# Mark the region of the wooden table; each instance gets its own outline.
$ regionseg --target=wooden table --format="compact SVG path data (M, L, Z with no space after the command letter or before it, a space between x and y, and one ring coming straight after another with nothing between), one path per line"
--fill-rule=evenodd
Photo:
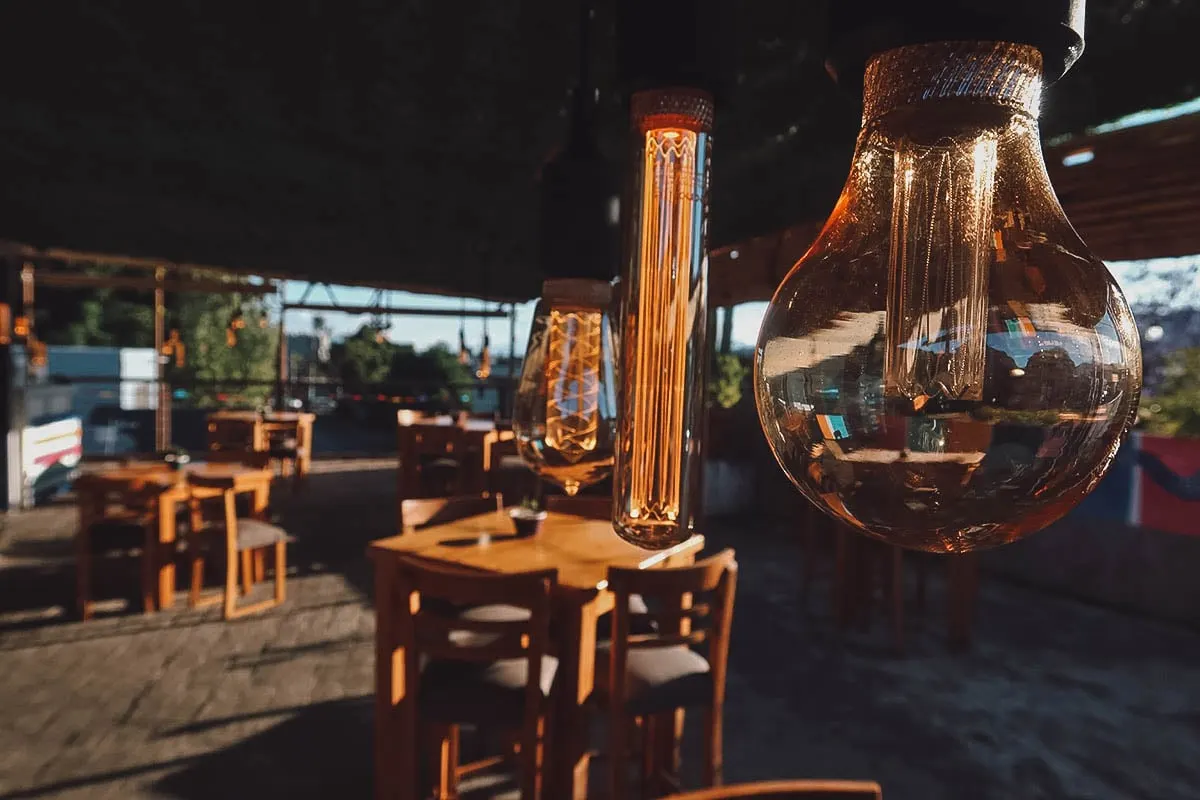
M662 551L644 551L619 539L609 523L550 511L539 535L524 539L488 539L489 534L511 535L513 522L500 512L472 517L371 543L368 552L375 566L376 644L376 798L416 798L416 699L405 694L403 682L403 654L396 651L395 612L400 600L396 594L395 578L398 554L413 555L436 562L490 572L509 573L552 568L558 570L558 583L554 600L560 661L556 677L559 702L556 713L550 797L586 798L589 755L587 704L593 690L597 618L613 609L613 595L607 591L606 577L609 566L643 569L691 564L705 541L697 534L678 546Z
M192 463L179 470L171 470L164 463L149 462L142 464L129 464L82 475L75 482L80 518L80 530L88 530L93 522L103 515L107 495L115 491L157 490L158 540L161 549L157 555L157 607L163 610L173 604L176 587L174 548L176 533L176 504L189 499L188 477L193 475L228 479L235 492L254 493L254 515L264 514L267 507L272 477L271 471L232 463Z
M412 495L412 487L418 485L420 480L419 463L419 453L415 452L414 443L416 435L423 430L431 428L441 431L456 427L461 433L461 451L455 454L459 462L461 492L471 494L487 491L487 478L491 465L491 450L495 443L511 439L515 436L511 430L500 430L492 420L469 419L459 423L449 417L424 418L412 424L404 424L398 411L397 445L400 462L398 478L398 502Z

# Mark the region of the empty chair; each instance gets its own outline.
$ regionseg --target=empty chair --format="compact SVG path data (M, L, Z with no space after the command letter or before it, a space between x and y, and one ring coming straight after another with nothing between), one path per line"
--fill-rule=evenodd
M701 777L709 787L721 783L723 710L729 636L732 620L737 567L733 551L728 549L692 566L651 570L609 568L608 583L615 596L612 641L597 659L609 715L612 798L625 796L627 742L630 717L644 722L644 783L656 783L664 766L672 773L675 765L660 765L652 755L655 744L654 729L662 733L668 725L673 736L676 709L704 709L704 760ZM642 595L652 610L640 616L629 611L629 598L634 592ZM635 615L655 621L657 629L632 625Z
M537 798L541 787L543 748L551 690L559 661L548 653L551 595L557 576L553 570L503 575L472 573L432 566L414 559L401 559L398 571L396 645L405 652L404 686L414 686L419 728L432 734L439 756L438 770L439 797L456 797L457 779L475 766L458 764L459 728L464 724L518 731L520 784L522 797Z
M800 800L882 800L882 788L878 783L867 781L804 780L757 782L712 788L672 795L663 800L730 800L734 798L757 798L761 800L789 800L793 798Z
M224 619L232 619L278 606L286 600L286 545L289 537L281 527L259 518L239 514L232 480L223 477L194 475L191 479L192 493L189 502L191 510L192 528L187 537L191 571L189 606L194 609L222 602ZM274 592L272 598L241 606L237 604L239 573L242 593L249 594L253 585L255 572L254 555L273 551L274 575ZM221 591L207 597L202 596L204 567L207 553L223 552L225 571L224 586ZM204 519L201 507L202 501L215 497L220 498L221 515L210 522Z
M127 553L137 551L140 555L140 594L144 612L155 611L155 586L159 559L166 556L159 552L158 531L158 503L163 486L152 483L131 488L123 482L108 482L103 476L93 475L77 483L80 508L80 525L76 535L77 604L81 618L86 620L92 617L92 584L94 564L97 557L110 553Z
M400 504L400 530L405 533L450 522L472 516L499 511L503 508L503 498L500 494L464 495L450 497L409 499L402 500Z

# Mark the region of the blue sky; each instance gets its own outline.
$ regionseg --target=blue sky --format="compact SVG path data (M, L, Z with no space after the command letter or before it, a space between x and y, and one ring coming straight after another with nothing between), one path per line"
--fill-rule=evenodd
M1108 266L1126 293L1132 306L1163 298L1169 287L1167 276L1175 277L1175 284L1187 287L1170 303L1176 307L1200 307L1200 256L1137 262L1114 262ZM411 343L418 349L424 349L440 342L457 349L459 321L456 317L405 317L395 316L390 337L394 343ZM734 312L733 346L749 347L755 343L759 326L767 305L764 301L739 305ZM395 291L388 293L387 305L460 309L463 302L459 299ZM370 319L365 315L322 313L337 339L353 332ZM509 323L506 318L487 321L493 352L499 354L508 353ZM523 352L532 318L534 302L517 305L517 351ZM340 304L366 304L372 301L375 290L350 287L336 287L335 294ZM288 329L295 334L312 330L313 311L290 311L287 320ZM466 320L467 342L471 349L478 350L482 341L483 319ZM299 299L305 285L292 283L286 289L287 300L295 302ZM309 296L314 302L329 302L324 292L318 289ZM478 309L486 307L480 300L467 300L467 308Z

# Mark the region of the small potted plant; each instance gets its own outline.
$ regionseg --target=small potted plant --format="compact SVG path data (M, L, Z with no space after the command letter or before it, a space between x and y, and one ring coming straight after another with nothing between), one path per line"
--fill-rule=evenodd
M540 508L536 500L527 497L520 505L511 509L510 513L517 536L522 537L528 537L537 534L547 516L546 511Z
M180 470L191 461L190 455L188 451L178 446L173 446L162 452L162 459L171 470Z

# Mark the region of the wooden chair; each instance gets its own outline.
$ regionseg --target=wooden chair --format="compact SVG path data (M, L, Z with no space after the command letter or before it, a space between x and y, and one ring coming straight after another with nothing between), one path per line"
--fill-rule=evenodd
M262 435L261 422L250 418L232 418L210 417L207 423L207 450L212 451L254 451L259 449L259 439Z
M537 496L538 490L538 480L536 475L519 455L516 438L509 438L492 443L490 453L490 465L487 477L489 492L501 494L514 504L522 502L524 498Z
M868 781L790 780L759 782L712 788L672 795L663 800L730 800L734 798L757 798L761 800L783 800L793 798L801 800L882 800L882 787L877 783Z
M595 520L610 520L612 516L613 501L610 496L584 496L546 495L544 499L545 510L574 515Z
M453 496L463 494L460 463L465 445L462 429L454 425L434 425L417 424L398 427L398 440L399 460L397 494L398 499ZM402 529L402 521L397 519L397 529Z
M102 476L89 476L87 490L80 487L80 522L76 537L76 585L77 605L81 618L85 621L92 618L92 578L96 556L104 553L140 551L140 592L144 612L149 613L156 610L156 577L159 560L168 555L159 552L158 529L158 503L163 487L152 484L130 486L120 481L108 486Z
M434 566L415 559L402 558L398 572L397 646L405 652L404 684L414 688L420 726L431 732L437 754L438 798L457 797L457 780L464 775L495 763L495 759L464 766L459 764L459 730L464 724L517 730L521 796L536 799L540 794L550 696L558 661L548 653L551 597L557 574L552 570L503 575L473 573Z
M732 623L737 567L733 550L728 549L692 566L652 570L608 569L608 583L615 596L612 641L608 649L607 669L600 658L597 666L604 671L605 697L610 718L611 797L625 796L627 744L630 718L643 720L643 781L650 789L664 776L659 751L662 741L670 742L670 761L677 762L677 709L704 708L705 716L703 782L710 787L722 783L723 711L730 628ZM643 595L653 610L644 614L657 622L657 630L634 633L629 603L631 594ZM706 656L691 648L707 643ZM673 777L678 765L672 762L666 766Z
M267 451L272 461L278 463L280 474L284 477L293 477L293 488L297 487L306 479L311 458L310 426L301 420L294 422L272 422L264 423Z
M286 545L289 537L283 529L262 519L239 515L235 492L228 478L192 476L190 482L192 488L189 504L192 528L187 537L191 566L189 600L189 608L200 608L219 603L223 603L223 618L229 620L266 610L282 604L286 598ZM242 594L250 594L256 573L255 555L269 551L274 553L274 592L272 598L238 607L237 602L240 575ZM212 550L215 542L223 544L225 570L224 589L205 598L202 594L206 551ZM217 497L221 500L221 517L211 524L206 524L201 505L204 501Z
M419 529L447 523L468 517L503 510L503 497L498 494L491 495L485 494L435 498L407 499L400 502L400 530L404 533L410 533Z

